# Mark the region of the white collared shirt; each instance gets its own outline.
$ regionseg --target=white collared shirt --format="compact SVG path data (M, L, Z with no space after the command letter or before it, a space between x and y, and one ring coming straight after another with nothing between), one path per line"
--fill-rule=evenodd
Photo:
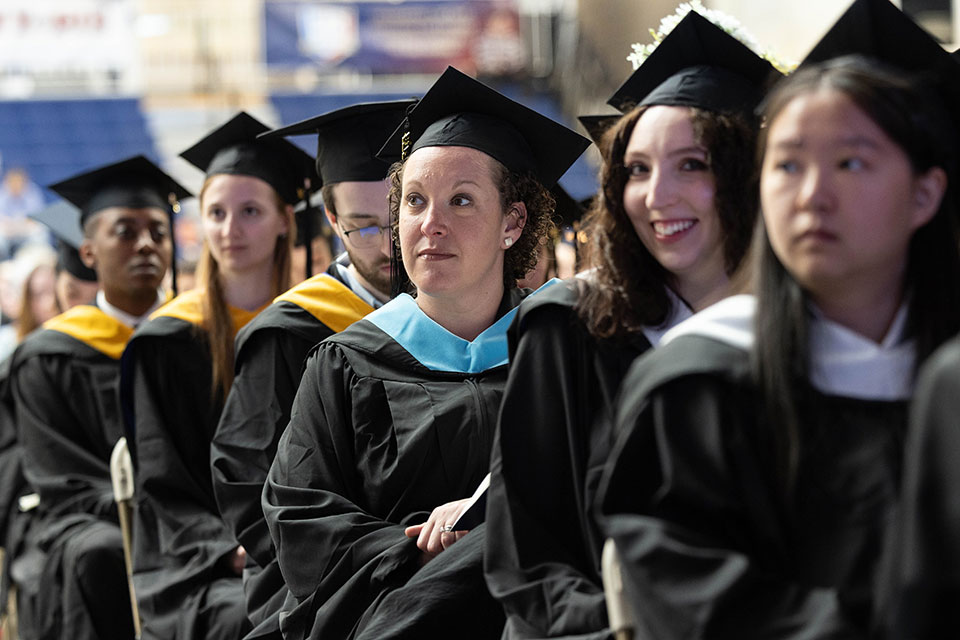
M145 313L139 316L135 316L124 311L109 303L106 298L103 289L97 291L96 302L97 306L105 313L128 327L135 328L144 321L166 301L162 291L158 290L157 295L157 300L151 308Z
M837 395L882 400L903 400L912 397L916 351L915 340L905 338L908 310L905 301L899 308L887 333L879 344L823 316L820 310L811 305L813 316L809 331L809 340L812 356L810 364L810 378L814 387Z
M872 400L905 400L911 397L914 381L915 341L905 337L908 302L904 301L898 310L885 337L879 344L826 317L811 304L812 315L809 330L810 378L812 385L823 393ZM711 338L744 350L752 349L754 341L754 318L756 299L751 295L739 295L725 299L697 314L666 333L661 342L662 346L682 335L699 335Z

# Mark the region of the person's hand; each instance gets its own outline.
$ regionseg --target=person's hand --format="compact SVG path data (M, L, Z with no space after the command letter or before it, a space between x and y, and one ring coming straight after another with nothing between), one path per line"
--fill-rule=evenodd
M246 563L247 553L243 546L238 546L231 556L230 559L230 564L233 571L238 575L242 575Z
M452 531L452 526L465 510L471 499L467 498L442 505L434 509L425 523L405 528L405 536L412 538L417 538L417 547L425 553L425 562L434 557L452 545L468 533L467 530Z

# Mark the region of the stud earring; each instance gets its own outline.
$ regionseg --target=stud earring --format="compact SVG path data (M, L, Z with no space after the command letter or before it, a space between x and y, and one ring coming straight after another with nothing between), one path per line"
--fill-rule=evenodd
M514 242L512 238L509 237L505 238L504 243L506 248L510 248Z

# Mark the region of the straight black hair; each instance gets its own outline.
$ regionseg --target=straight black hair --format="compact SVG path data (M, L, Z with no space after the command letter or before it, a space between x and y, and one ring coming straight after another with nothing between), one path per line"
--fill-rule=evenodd
M791 101L802 95L825 89L842 93L879 126L906 153L915 176L939 166L948 174L948 186L937 213L927 224L915 231L910 241L904 291L909 295L907 332L917 344L916 367L945 340L960 331L960 240L954 191L956 131L932 80L908 76L860 56L846 56L806 68L780 81L761 106L766 124L758 140L761 167L769 126ZM800 456L803 416L810 400L808 332L809 316L807 294L775 255L761 217L754 235L753 246L757 311L755 319L756 341L752 356L752 370L762 397L769 438L775 450L777 474L786 495L792 493Z

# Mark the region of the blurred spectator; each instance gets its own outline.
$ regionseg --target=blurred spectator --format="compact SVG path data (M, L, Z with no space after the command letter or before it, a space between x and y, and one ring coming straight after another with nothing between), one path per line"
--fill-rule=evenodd
M196 275L197 265L196 261L181 260L176 263L177 277L178 295L193 289L196 287ZM165 289L170 290L171 288L168 282L170 279L169 273L164 282Z
M551 233L541 239L537 262L533 269L527 273L524 278L517 281L517 287L524 288L537 289L549 280L557 275L555 250L556 242L554 237L558 231L554 228Z
M56 272L53 264L43 263L36 266L27 277L24 284L21 305L21 310L16 323L18 343L31 332L48 320L59 313L55 293Z
M330 240L321 234L311 240L312 263L310 273L314 275L322 273L328 268L333 259ZM298 283L306 279L306 246L298 242L291 254L291 279L292 284Z
M30 180L25 170L18 168L11 168L6 174L0 188L0 253L4 258L12 256L20 247L30 243L48 243L48 234L43 226L26 218L27 214L43 207L44 201L40 188Z
M56 257L52 249L46 245L29 245L20 249L13 259L0 263L0 309L3 315L3 325L0 329L0 362L9 356L22 338L34 328L57 313L54 291L54 268Z

